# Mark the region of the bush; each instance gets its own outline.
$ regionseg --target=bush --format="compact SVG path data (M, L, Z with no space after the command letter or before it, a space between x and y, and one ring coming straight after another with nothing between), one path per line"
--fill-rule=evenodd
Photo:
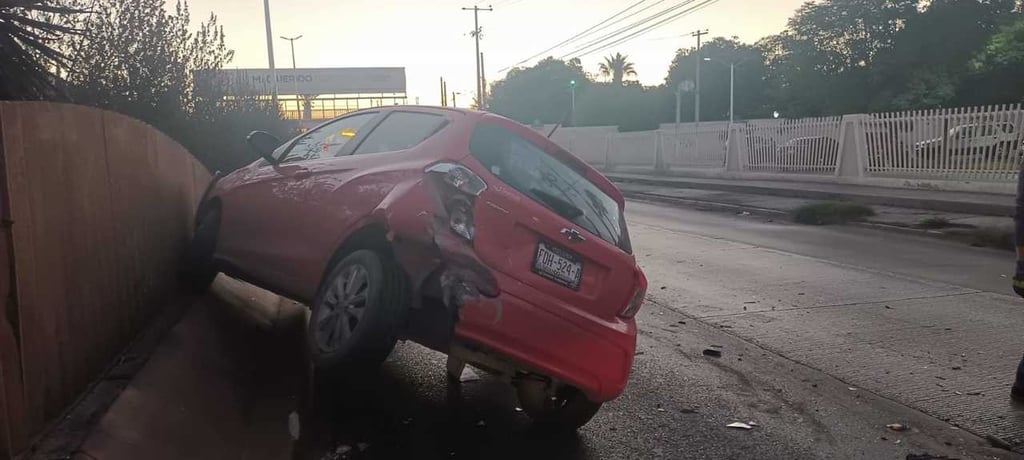
M841 202L823 202L803 206L797 209L794 213L793 220L799 223L811 225L823 225L840 224L853 221L860 221L867 217L875 215L874 211L869 207L860 204Z

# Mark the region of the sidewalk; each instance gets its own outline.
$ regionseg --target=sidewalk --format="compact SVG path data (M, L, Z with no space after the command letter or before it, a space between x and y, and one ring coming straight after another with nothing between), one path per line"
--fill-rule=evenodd
M277 297L221 275L214 286L214 293L200 298L168 334L145 365L98 423L72 459L162 459L199 458L277 459L292 457L292 444L288 425L289 415L296 406L302 361L295 359L301 344L292 343L298 334L285 334L289 328L301 327L304 311Z
M637 184L682 189L708 190L821 201L847 201L872 206L887 206L939 212L989 216L1013 217L1014 213L1014 196L998 194L887 188L883 187L809 182L762 180L696 178L608 172L604 174L614 182L621 184Z

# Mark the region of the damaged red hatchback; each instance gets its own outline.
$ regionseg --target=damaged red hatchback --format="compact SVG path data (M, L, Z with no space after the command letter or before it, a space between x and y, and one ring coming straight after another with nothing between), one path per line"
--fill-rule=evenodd
M322 370L347 369L382 363L399 339L409 339L449 355L448 371L457 377L466 363L508 379L517 389L521 405L536 423L573 429L586 423L604 402L618 397L626 386L635 351L636 327L634 318L644 299L647 281L633 258L623 213L624 197L604 176L532 129L497 115L473 111L418 107L389 107L355 112L321 125L282 145L269 134L256 132L248 140L264 159L230 174L211 185L198 210L195 237L188 250L189 280L198 288L206 288L219 270L312 306L306 339L315 365Z

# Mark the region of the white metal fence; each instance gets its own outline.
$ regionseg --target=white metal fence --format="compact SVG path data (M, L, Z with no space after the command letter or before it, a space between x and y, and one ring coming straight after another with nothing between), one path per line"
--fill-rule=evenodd
M841 139L841 117L823 117L791 120L769 120L749 121L743 125L745 153L742 163L748 171L767 172L833 174L837 170Z
M725 166L729 131L729 125L719 123L707 127L693 128L659 132L660 150L664 164L671 168L721 168Z
M1020 165L1022 146L1021 130L1024 126L1024 112L1020 104L875 114L866 116L863 121L866 145L865 160L865 173L871 176L996 181L1013 180Z
M898 179L933 179L978 182L1009 182L1015 179L1024 157L1024 106L1018 104L994 106L783 120L752 120L730 126L727 122L712 122L698 126L688 124L651 131L620 133L613 127L563 128L554 135L553 140L590 163L609 168L620 167L638 172L689 168L720 169L724 171Z

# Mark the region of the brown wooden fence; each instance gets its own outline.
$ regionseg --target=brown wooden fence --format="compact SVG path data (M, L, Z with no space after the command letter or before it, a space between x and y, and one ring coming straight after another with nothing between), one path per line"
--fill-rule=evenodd
M122 115L82 106L31 102L0 102L0 299L3 303L0 312L0 459L24 450L38 433L82 393L175 289L174 271L180 253L190 233L195 206L211 176L185 149L153 127Z

